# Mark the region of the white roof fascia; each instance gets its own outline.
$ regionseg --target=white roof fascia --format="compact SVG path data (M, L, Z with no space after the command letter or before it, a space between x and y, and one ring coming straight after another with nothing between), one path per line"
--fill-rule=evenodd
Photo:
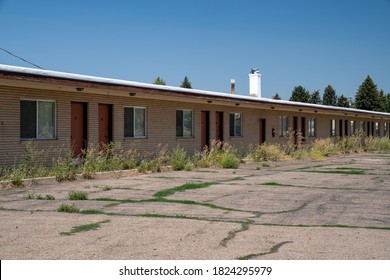
M390 117L390 113L379 112L350 108L331 106L316 104L289 101L285 100L277 100L266 98L260 98L248 96L226 93L202 90L194 89L190 89L178 87L137 82L125 80L108 78L62 72L47 70L13 66L0 64L0 71L4 71L24 74L35 75L57 78L99 83L104 83L108 84L126 86L146 88L159 90L180 92L211 96L216 97L221 97L253 102L254 101L275 104L306 107L331 110L344 111L354 113L363 113L375 115L380 115Z

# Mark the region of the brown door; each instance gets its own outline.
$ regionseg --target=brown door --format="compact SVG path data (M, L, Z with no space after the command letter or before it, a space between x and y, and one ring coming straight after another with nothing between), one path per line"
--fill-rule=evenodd
M87 131L86 110L87 104L85 103L72 102L71 105L71 144L73 151L73 156L76 157L81 156L82 150L86 148L87 138Z
M111 119L112 105L104 104L99 104L98 119L99 117L99 143L100 145L104 144L108 144L112 139L112 123Z
M260 137L259 144L261 144L265 143L266 139L266 120L267 119L263 118L261 119L260 120Z
M216 140L219 141L223 141L223 112L216 112Z
M205 146L209 146L209 111L201 111L201 149L203 150Z

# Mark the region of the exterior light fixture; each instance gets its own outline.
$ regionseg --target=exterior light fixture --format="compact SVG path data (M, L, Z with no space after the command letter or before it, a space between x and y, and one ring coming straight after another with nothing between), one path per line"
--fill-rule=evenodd
M79 92L83 92L84 90L84 88L82 87L78 87L75 89Z
M275 109L274 105L273 107L272 105L271 109Z
M235 103L235 106L239 106L241 104L239 103Z
M129 92L129 96L133 97L134 96L137 94L134 92Z
M212 102L212 100L207 100L207 103L211 104Z

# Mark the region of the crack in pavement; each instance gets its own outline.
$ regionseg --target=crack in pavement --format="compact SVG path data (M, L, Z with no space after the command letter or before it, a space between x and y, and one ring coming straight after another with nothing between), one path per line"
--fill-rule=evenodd
M278 252L279 248L286 244L290 243L294 243L291 241L283 241L285 242L281 242L271 247L271 248L268 252L264 252L256 254L251 254L243 256L236 258L239 260L248 260L253 259L257 257L266 255L276 253Z

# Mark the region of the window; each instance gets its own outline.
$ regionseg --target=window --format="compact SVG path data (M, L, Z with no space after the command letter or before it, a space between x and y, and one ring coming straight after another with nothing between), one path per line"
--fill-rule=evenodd
M229 117L230 129L230 136L233 137L238 137L242 136L242 114L240 113L230 113Z
M280 116L279 119L279 136L282 137L286 137L288 132L288 120L289 122L288 116Z
M363 131L363 134L366 130L366 125L364 121L360 121L360 129L362 133Z
M376 137L380 136L380 127L378 122L375 122L375 135Z
M355 121L350 121L350 134L351 136L354 135L355 131Z
M193 118L192 111L190 110L176 110L176 137L182 137L186 138L193 137L193 127L192 122L193 124Z
M388 123L384 123L384 136L388 136L389 130Z
M124 110L124 137L135 138L142 138L146 137L146 108L142 107L125 107Z
M309 137L316 137L316 118L309 118L308 121L308 127Z
M44 101L24 100L20 100L20 139L54 139L56 127L55 126L55 101Z
M335 137L336 135L336 120L334 119L331 120L331 125L330 136Z

